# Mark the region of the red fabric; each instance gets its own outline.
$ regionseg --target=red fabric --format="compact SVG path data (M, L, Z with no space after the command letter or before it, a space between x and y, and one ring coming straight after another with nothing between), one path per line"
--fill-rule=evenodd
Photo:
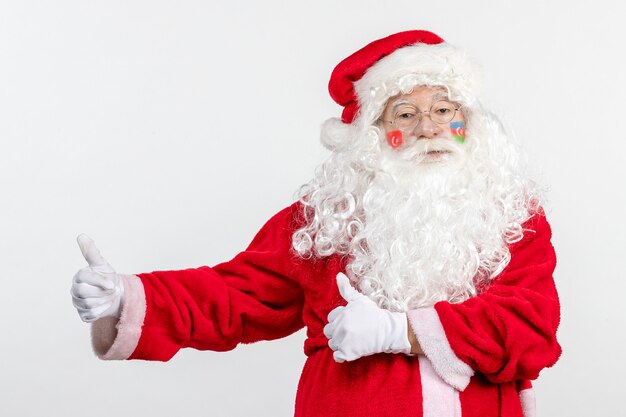
M520 392L520 391L533 388L532 383L530 380L522 380L517 382L517 391Z
M178 271L161 271L139 275L145 288L147 309L141 337L131 359L168 360L181 348L220 350L233 349L237 344L284 337L306 325L308 333L304 348L307 358L298 388L295 411L297 417L423 416L419 363L417 358L399 354L380 354L345 363L335 363L322 331L328 312L343 303L335 283L335 274L345 270L345 261L336 256L314 261L298 259L291 252L291 235L297 226L301 207L295 204L270 219L253 240L249 247L230 261L216 266ZM550 273L554 263L543 262L539 252L553 260L548 227L543 216L529 222L538 232L527 232L523 241L513 247L512 270L504 269L504 283L495 283L480 296L459 305L437 305L444 313L442 320L456 354L476 369L477 373L460 397L464 416L522 416L515 380L535 375L543 367L551 365L556 358L554 342L556 297ZM470 321L479 341L466 334L470 330L460 324L461 319ZM529 306L545 314L535 317ZM513 298L516 302L501 302ZM496 306L487 305L492 299ZM524 351L525 359L517 354Z
M444 302L437 303L435 307L452 349L459 358L494 383L536 379L542 369L555 363L562 351L555 337L560 318L560 305L552 275L556 262L554 250L550 242L551 231L544 215L536 215L524 225L527 230L524 239L509 247L513 257L505 270L494 280L485 293L457 305Z
M247 249L230 261L211 268L206 266L179 271L159 271L138 275L144 285L147 308L141 337L130 359L136 358L167 361L181 348L188 347L203 350L225 351L233 349L237 344L284 337L303 327L303 292L299 283L293 279L299 275L296 271L296 263L290 254L292 222L294 218L291 207L277 214L256 236Z
M358 110L357 98L352 84L361 78L369 68L381 59L392 53L399 48L418 43L435 44L443 43L443 39L434 33L422 30L412 30L394 34L372 42L343 60L333 70L329 83L329 92L334 101L343 106L342 121L347 124L352 122Z

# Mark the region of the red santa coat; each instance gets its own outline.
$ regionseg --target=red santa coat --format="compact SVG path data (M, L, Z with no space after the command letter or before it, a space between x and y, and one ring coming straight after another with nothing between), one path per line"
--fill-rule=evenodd
M346 259L336 256L314 260L302 260L291 251L291 235L301 223L301 206L295 204L278 213L263 226L247 249L230 261L215 266L177 271L164 271L124 276L125 300L119 323L110 318L98 320L91 329L95 352L103 359L137 359L167 361L181 348L221 351L233 349L239 344L286 337L305 326L308 330L303 352L308 356L298 387L295 409L295 417L425 416L528 417L534 415L529 380L536 379L541 370L556 363L561 351L555 336L559 320L559 302L552 276L555 264L550 227L543 215L535 215L524 224L524 239L510 246L511 261L499 276L479 295L459 304L440 302L434 306L410 311L408 316L425 355L379 354L344 363L336 363L323 332L329 311L346 302L339 295L335 279L337 273L345 271Z

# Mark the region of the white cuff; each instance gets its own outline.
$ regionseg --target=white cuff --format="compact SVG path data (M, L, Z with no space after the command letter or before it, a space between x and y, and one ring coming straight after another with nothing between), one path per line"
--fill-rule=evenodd
M393 322L391 332L389 336L390 340L392 341L389 352L392 353L411 355L411 345L408 336L408 323L406 314L397 312L395 313L390 313L390 320Z
M445 382L459 391L463 391L467 386L474 372L469 366L455 355L448 341L438 315L434 307L428 307L408 311L407 314L409 321L423 352L432 364L435 371Z
M532 388L528 388L521 391L519 393L520 400L524 417L536 417L536 402L534 390Z
M121 275L124 287L124 298L120 320L114 317L107 317L96 320L91 327L92 346L95 353L101 360L118 360L127 359L136 349L141 333L141 329L145 318L146 308L145 292L141 281L136 275Z

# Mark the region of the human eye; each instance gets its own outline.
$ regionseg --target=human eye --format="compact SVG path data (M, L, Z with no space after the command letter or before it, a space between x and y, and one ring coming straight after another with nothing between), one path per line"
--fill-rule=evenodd
M405 121L410 120L416 117L417 113L417 110L416 110L411 107L405 107L398 109L397 113L396 111L395 119Z
M453 111L453 107L451 103L442 103L437 105L436 105L434 109L434 112L440 115L446 115Z

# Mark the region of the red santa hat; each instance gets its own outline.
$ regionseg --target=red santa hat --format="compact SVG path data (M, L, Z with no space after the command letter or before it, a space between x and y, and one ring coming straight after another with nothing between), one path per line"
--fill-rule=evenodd
M421 30L413 30L394 34L370 43L340 62L333 71L329 83L330 96L343 108L341 119L331 119L326 122L322 130L322 142L331 149L337 148L352 128L358 125L366 126L374 123L380 115L388 99L398 94L410 92L417 85L444 86L454 98L467 106L474 101L478 88L478 78L479 72L463 51L447 43L440 37L432 32Z

